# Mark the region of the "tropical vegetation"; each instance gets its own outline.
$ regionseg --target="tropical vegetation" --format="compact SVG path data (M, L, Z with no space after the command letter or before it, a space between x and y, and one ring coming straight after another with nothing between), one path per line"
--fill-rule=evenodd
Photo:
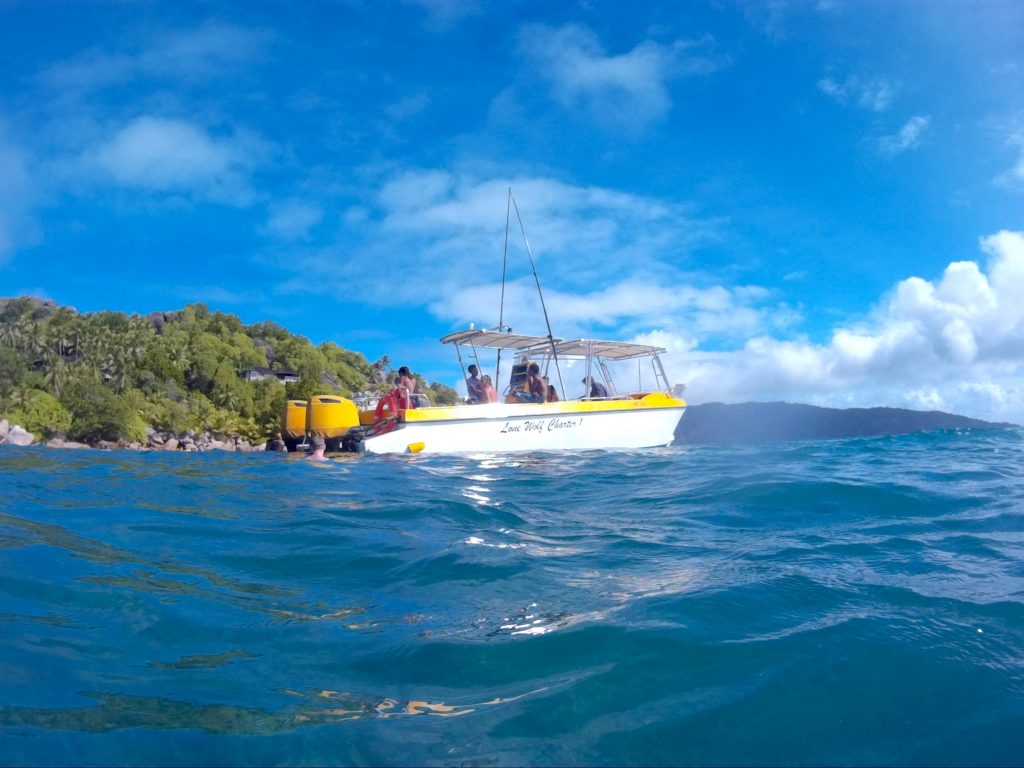
M329 342L316 345L270 321L246 325L234 315L211 311L203 304L192 304L179 311L142 316L110 311L83 314L31 297L0 299L0 418L19 424L38 437L62 436L77 441L143 441L149 428L176 435L207 433L220 437L239 437L255 443L277 435L284 400L332 392L346 396L384 391L393 375L387 356L371 364L362 355ZM458 395L449 386L420 382L434 403L456 403ZM283 385L274 373L293 371L299 379ZM266 375L260 380L246 380L245 373L256 370Z

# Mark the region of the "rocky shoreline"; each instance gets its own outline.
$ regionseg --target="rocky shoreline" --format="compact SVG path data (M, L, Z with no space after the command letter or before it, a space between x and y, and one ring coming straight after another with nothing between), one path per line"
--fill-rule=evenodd
M266 443L252 445L244 438L236 437L219 438L207 432L197 434L189 431L180 436L146 427L147 438L145 442L109 441L98 441L94 443L84 443L65 440L59 436L42 441L19 425L12 425L6 420L0 420L0 445L26 446L39 443L51 448L116 450L204 452L215 450L234 452L264 451L268 448Z

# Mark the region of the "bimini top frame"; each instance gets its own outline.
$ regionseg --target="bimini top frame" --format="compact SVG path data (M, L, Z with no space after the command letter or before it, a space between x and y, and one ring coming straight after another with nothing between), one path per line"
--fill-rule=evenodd
M442 343L454 344L461 366L463 362L459 348L464 345L471 347L475 358L477 348L512 350L520 356L537 358L544 361L554 358L586 361L586 376L588 380L593 377L603 381L613 397L618 393L607 363L647 358L651 360L655 381L667 393L671 388L659 356L666 351L663 347L625 342L591 339L553 340L543 336L515 334L493 329L469 329L451 333L441 339Z
M573 360L584 360L586 364L586 380L590 381L591 377L602 380L612 397L618 396L618 391L607 362L650 359L656 385L668 394L672 389L659 356L666 351L663 347L624 342L589 339L577 339L557 342L553 345L553 351L560 359ZM539 345L527 352L541 358L552 353L552 347L548 345ZM587 393L583 399L591 399Z
M469 329L451 333L439 339L443 344L468 345L475 347L503 350L523 350L532 349L543 345L550 350L551 342L546 336L538 336L514 334L498 330L484 329ZM553 340L556 345L562 342L561 338Z
M607 360L620 361L653 356L666 352L665 348L625 342L585 339L556 341L555 350L559 357L563 357L571 359L584 359L588 357L600 357Z
M441 338L441 343L454 345L464 380L467 378L466 364L463 359L462 349L465 345L470 348L476 367L481 370L480 362L477 350L482 348L498 350L499 360L502 350L512 350L518 354L525 354L527 350L534 350L543 347L550 355L554 346L563 340L541 336L514 334L500 327L496 329L470 329L454 332ZM495 380L497 382L501 367L495 370Z

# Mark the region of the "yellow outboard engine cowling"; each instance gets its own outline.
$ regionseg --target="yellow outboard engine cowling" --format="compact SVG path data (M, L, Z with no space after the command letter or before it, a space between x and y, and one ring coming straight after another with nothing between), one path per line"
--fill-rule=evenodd
M281 434L289 450L293 450L302 440L305 434L307 417L307 402L303 400L288 400L285 405L281 419Z
M311 435L318 435L325 438L328 450L336 450L341 438L353 427L358 426L360 422L358 408L351 400L337 395L318 395L309 399L307 410L306 431Z

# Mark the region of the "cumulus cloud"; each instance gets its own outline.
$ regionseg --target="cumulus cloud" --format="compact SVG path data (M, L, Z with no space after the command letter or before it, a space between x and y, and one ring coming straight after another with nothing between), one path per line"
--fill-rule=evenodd
M683 351L668 360L675 377L687 381L693 402L785 399L831 405L892 405L949 410L982 417L1024 422L1024 305L1019 298L1024 279L1024 232L1002 231L979 241L988 259L985 270L975 261L951 262L937 282L911 276L897 284L861 326L836 328L828 344L814 344L804 340L781 340L763 334L748 341L739 349L727 352L705 351L695 347L687 335L670 329L643 337Z
M696 338L741 338L770 329L782 329L796 322L800 315L791 308L773 303L771 292L755 287L726 288L720 285L699 288L682 282L662 283L641 276L628 278L599 289L577 293L555 289L545 290L545 299L550 319L559 335L572 336L599 333L619 335L633 328L647 328L667 323L686 325ZM460 326L473 322L486 326L495 322L496 299L501 293L501 284L493 283L458 288L430 305L429 310L438 318ZM517 321L516 330L526 333L546 333L534 282L524 277L504 286L505 318L510 322Z
M184 193L196 198L237 205L247 204L253 198L247 177L264 148L258 139L241 131L221 137L214 136L200 126L183 120L144 116L129 122L96 147L87 151L83 157L83 167L121 186L160 193Z
M280 264L296 275L280 288L286 293L350 295L352 285L359 285L358 298L375 307L422 307L449 327L498 324L504 250L507 189L515 190L544 290L547 310L556 335L621 338L659 328L685 328L692 342L740 343L751 336L786 332L802 319L800 310L787 305L776 293L759 286L726 286L712 276L682 269L694 249L718 238L720 222L701 220L686 206L597 187L581 187L545 177L492 178L457 172L424 170L394 174L381 180L371 200L344 216L351 224L343 239L332 246L290 251ZM509 236L509 267L502 320L520 333L546 334L544 317L514 209Z
M899 90L899 84L887 78L872 78L866 79L856 76L851 76L842 81L829 77L818 80L817 87L825 94L842 104L852 104L873 112L884 112L890 108Z
M699 219L688 206L597 187L582 187L545 177L493 178L458 172L421 170L395 173L382 178L365 204L344 214L350 225L343 240L305 254L290 253L284 265L302 276L285 285L290 291L331 292L357 281L367 302L388 306L412 303L436 307L445 318L467 317L481 322L484 307L491 323L497 321L497 288L490 292L480 308L474 308L475 288L491 287L500 279L503 261L508 188L514 189L545 289L577 295L588 293L631 280L662 287L686 286L693 277L681 270L694 248L718 237L719 222ZM528 258L513 209L509 242L510 281L531 276ZM377 280L380 271L394 270L402 279ZM440 309L447 303L454 309L445 313Z
M553 328L560 337L628 338L669 348L665 361L673 380L687 383L692 402L783 400L838 406L896 405L947 410L985 418L1024 422L1024 303L1018 299L1024 280L1024 232L1002 231L979 241L984 258L953 260L937 278L908 277L895 285L860 322L837 326L822 343L798 335L804 310L787 304L783 295L760 286L729 285L711 276L682 269L695 248L719 240L722 223L698 219L687 206L596 187L582 187L545 177L492 178L450 171L420 170L383 176L363 204L351 210L345 240L304 253L289 253L286 266L296 274L285 290L306 294L340 295L359 284L360 298L375 307L422 307L451 327L497 323L508 186L515 188L541 279ZM545 333L544 319L513 210L503 320L521 333Z
M879 138L879 151L885 156L894 156L919 146L930 124L930 118L926 116L914 116L907 121L897 133Z
M711 38L694 41L681 40L665 45L649 40L640 43L629 52L616 55L606 53L595 33L584 25L570 24L559 28L537 25L525 26L520 34L519 47L526 61L550 86L553 98L566 108L584 108L601 120L615 122L622 127L641 129L664 116L673 105L667 86L671 80L687 75L708 73L722 65L710 55Z

